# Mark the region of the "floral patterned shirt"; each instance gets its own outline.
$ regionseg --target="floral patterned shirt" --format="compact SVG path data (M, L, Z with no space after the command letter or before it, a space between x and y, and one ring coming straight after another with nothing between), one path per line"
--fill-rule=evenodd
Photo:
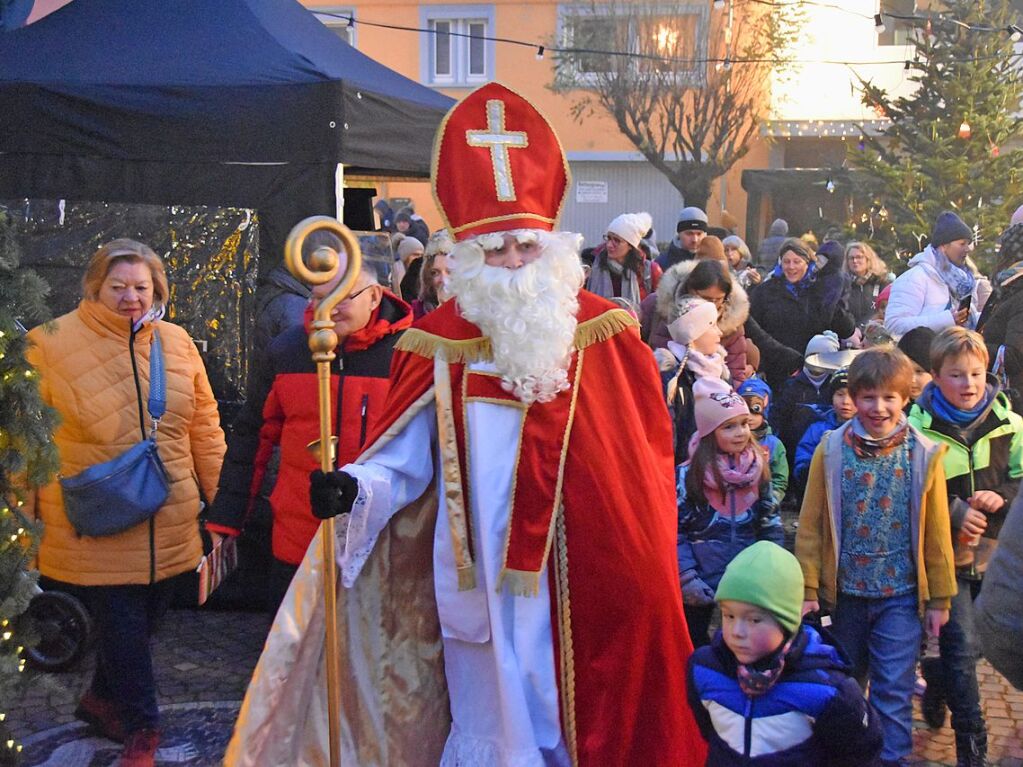
M841 515L842 534L838 573L838 589L843 594L871 598L884 598L905 595L915 591L917 584L912 546L910 496L912 485L910 456L915 439L911 433L902 443L888 454L870 458L859 458L849 444L842 445Z

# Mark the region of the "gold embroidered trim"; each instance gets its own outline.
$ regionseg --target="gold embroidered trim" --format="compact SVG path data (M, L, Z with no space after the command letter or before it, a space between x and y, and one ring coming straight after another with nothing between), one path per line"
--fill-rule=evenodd
M457 234L470 229L487 224L520 219L529 219L553 225L556 219L544 216L532 212L524 211L523 212L485 218L474 221L452 229L452 234Z
M521 409L526 409L528 405L516 399L505 399L486 397L478 397L472 396L467 398L467 401L472 402L482 402L505 406L515 407Z
M466 363L492 361L492 350L490 340L485 337L461 340L452 340L415 328L407 329L395 346L396 350L415 354L427 358L434 358L439 351L443 351L446 360L450 363Z
M592 344L606 341L618 333L631 327L639 328L639 322L625 310L616 308L609 310L598 316L579 324L576 329L575 336L575 347L581 350Z
M434 357L434 372L437 406L438 441L442 459L442 473L443 491L459 586L459 591L472 590L476 585L475 567L468 541L468 526L452 407L450 372L449 363L441 352Z
M574 679L575 679L570 596L568 576L567 544L564 517L564 509L560 508L557 515L556 530L556 559L555 582L559 623L560 673L564 738L568 748L572 765L578 765L578 750L576 728Z

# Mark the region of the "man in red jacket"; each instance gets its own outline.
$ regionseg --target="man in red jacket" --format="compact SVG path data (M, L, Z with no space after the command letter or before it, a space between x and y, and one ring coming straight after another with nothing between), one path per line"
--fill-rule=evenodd
M272 543L273 561L270 574L269 608L276 610L321 521L312 515L309 500L309 473L319 465L308 445L320 437L316 368L308 348L308 328L316 302L333 290L341 276L314 289L303 326L293 327L280 335L270 344L267 369L255 371L253 392L233 424L217 495L207 520L207 529L215 536L240 534L253 506L275 446L280 446L280 468L269 500L273 516ZM336 359L331 363L332 431L338 438L338 461L343 465L358 456L372 422L380 413L389 388L388 374L394 344L412 321L411 308L379 284L373 269L363 270L350 296L335 307L332 316L339 341Z

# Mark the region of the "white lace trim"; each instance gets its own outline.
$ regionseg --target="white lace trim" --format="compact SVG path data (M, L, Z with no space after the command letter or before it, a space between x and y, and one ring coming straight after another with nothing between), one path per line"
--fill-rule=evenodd
M359 488L351 513L338 518L335 532L337 543L336 561L341 572L342 585L346 588L351 588L372 551L378 537L391 515L389 482L367 467L348 464L342 469L357 480Z
M509 750L499 743L466 735L453 727L446 742L440 762L440 767L562 767L568 767L570 763L565 747L560 741L556 748L549 751L545 749L525 749Z

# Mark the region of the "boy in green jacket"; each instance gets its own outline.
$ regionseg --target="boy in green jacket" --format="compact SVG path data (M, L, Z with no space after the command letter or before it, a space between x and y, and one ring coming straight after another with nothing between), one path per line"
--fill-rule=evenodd
M1023 418L1012 411L1008 397L988 378L988 350L981 335L958 326L943 330L931 344L932 382L926 386L910 412L910 422L927 436L948 446L943 460L947 484L951 525L954 536L958 595L952 600L951 617L939 636L940 659L926 659L922 668L927 685L922 704L925 720L934 728L944 723L946 701L951 710L959 764L974 767L986 765L987 735L980 702L976 671L979 647L975 629L973 601L980 591L983 574L996 547L1002 524L1023 476Z

